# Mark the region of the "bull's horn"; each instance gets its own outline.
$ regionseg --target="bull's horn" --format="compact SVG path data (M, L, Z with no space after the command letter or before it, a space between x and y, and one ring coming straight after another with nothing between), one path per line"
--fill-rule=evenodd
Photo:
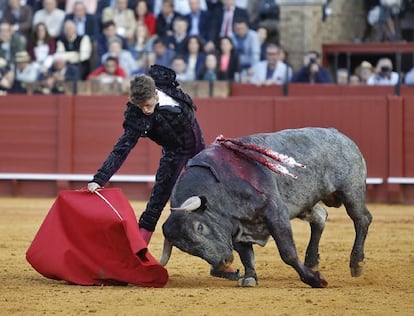
M171 243L166 239L164 239L164 242L162 254L159 262L160 262L161 265L164 266L167 264L171 255L172 249L172 243Z
M201 207L202 202L199 196L193 196L189 198L184 202L183 202L181 206L177 208L171 208L172 211L185 211L189 212L193 211Z

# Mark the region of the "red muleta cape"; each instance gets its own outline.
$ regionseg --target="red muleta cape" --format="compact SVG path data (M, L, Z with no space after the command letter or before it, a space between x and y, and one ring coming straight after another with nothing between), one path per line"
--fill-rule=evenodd
M162 287L168 282L168 274L166 269L157 262L147 249L147 245L140 235L136 217L130 204L120 189L115 188L99 189L98 194L93 194L86 190L66 190L61 192L49 211L26 253L26 258L36 271L48 278L67 281L74 284L85 285L125 285L129 283L149 287Z

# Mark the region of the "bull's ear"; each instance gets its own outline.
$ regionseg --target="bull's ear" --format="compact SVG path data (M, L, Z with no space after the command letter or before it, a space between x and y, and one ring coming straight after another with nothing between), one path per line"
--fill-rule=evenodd
M203 211L205 210L207 206L206 207L207 202L207 198L204 196L200 196L201 204L199 208L202 212Z

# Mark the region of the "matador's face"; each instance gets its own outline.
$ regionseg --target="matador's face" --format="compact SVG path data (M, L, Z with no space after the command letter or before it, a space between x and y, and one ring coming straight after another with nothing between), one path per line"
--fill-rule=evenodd
M158 93L159 92L155 91L153 96L150 98L137 104L137 105L142 111L145 115L149 115L153 114L154 111L159 99Z

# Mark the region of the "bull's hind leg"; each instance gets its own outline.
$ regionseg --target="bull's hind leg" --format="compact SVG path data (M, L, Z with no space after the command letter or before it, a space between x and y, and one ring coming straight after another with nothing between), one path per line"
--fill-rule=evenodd
M311 229L311 235L308 246L306 252L305 261L305 265L310 268L314 270L318 270L319 258L319 244L325 225L327 217L327 213L324 207L319 204L315 204L311 209L309 214L308 212L305 217L301 218L308 221L310 225Z
M356 235L352 251L350 257L350 269L352 277L358 277L363 273L364 251L364 247L365 241L368 231L369 226L372 220L372 216L367 208L366 208L364 195L361 196L361 194L356 193L352 195L345 196L344 201L344 205L348 214L354 222L354 226ZM363 189L362 192L366 192Z
M295 269L303 282L315 288L325 287L327 286L327 282L320 273L311 269L305 265L299 260L294 241L290 222L289 213L285 206L281 205L277 206L273 203L266 212L266 217L269 231L275 241L281 257L284 262Z

